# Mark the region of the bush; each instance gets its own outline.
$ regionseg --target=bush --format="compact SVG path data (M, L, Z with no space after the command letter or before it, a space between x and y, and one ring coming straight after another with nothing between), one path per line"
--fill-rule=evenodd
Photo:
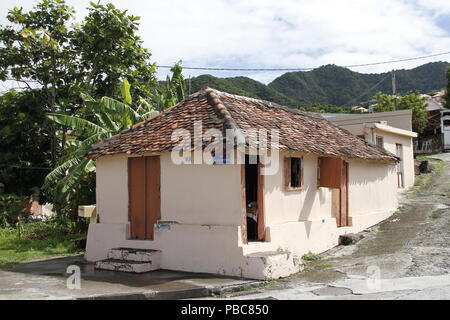
M25 210L25 198L20 196L9 194L0 195L0 227L10 227L10 226L14 227L21 220L26 219L29 215Z

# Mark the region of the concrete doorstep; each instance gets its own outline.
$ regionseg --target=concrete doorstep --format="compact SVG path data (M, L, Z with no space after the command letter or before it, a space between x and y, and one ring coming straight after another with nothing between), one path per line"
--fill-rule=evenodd
M20 264L9 270L0 270L0 300L141 300L188 299L204 297L216 297L235 292L254 288L265 284L266 282L225 277L216 275L159 270L139 274L102 270L95 270L94 264L86 262L82 256L65 257L39 260Z

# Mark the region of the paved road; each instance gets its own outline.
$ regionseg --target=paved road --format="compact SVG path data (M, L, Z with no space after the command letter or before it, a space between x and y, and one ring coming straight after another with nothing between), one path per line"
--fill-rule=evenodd
M404 208L382 223L363 232L365 238L355 245L336 247L323 254L321 259L307 265L310 270L280 281L269 287L230 297L230 299L262 299L266 298L283 299L450 299L450 165L446 165L438 174L434 174L425 186L419 190L412 190L402 195L401 203ZM450 153L432 156L450 164Z

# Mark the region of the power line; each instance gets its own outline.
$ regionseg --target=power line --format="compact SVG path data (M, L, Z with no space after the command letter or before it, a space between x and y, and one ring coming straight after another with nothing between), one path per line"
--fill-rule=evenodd
M183 69L194 70L199 70L222 71L309 71L317 68L318 67L296 68L233 68L211 67L183 67ZM429 58L439 56L450 54L450 50L449 52L445 52L416 57L411 58L407 58L392 60L359 64L347 65L341 66L347 68L351 68L369 66L387 64L416 60ZM157 68L171 68L174 66L164 65L157 65Z
M391 74L389 74L373 86L367 90L362 94L359 96L355 98L354 98L345 104L344 104L345 106L349 105L367 95L374 89L380 85L383 82L387 79L391 77Z

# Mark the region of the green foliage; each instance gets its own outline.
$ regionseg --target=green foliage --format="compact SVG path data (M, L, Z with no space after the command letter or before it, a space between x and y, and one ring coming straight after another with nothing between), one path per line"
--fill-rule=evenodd
M45 99L40 89L29 91L19 92L11 91L7 92L0 96L0 181L4 183L6 187L6 192L20 194L29 194L30 188L40 186L45 176L49 171L41 168L46 168L50 167L50 139L48 125L45 116L46 109L45 104Z
M321 259L320 255L314 253L308 252L308 253L303 255L302 258L302 260L307 261L316 261Z
M24 223L20 228L0 227L0 268L8 268L18 263L28 261L32 259L47 257L76 254L82 252L77 247L75 241L81 235L68 233L66 226L61 224L55 219L50 221L39 221Z
M298 105L296 102L283 94L272 88L252 79L245 77L220 78L209 75L202 75L191 79L191 92L195 92L201 89L208 87L214 88L218 90L234 94L246 96L265 100L277 103L282 105L294 107Z
M375 89L385 93L389 93L393 90L389 73L373 74L367 74L355 72L345 68L332 65L328 65L306 72L292 72L286 73L272 81L268 86L295 101L293 106L314 103L335 105L340 106L349 106L368 101L375 93ZM396 76L397 92L401 94L405 94L410 92L415 89L421 92L427 92L443 88L447 82L445 78L445 71L449 65L447 62L432 62L410 70L396 70ZM379 82L379 86L374 86Z
M311 104L307 105L303 105L298 108L298 109L309 112L322 113L351 113L351 110L348 108L344 108L333 105L317 104Z
M131 104L131 98L136 99L140 96L149 99L153 88L156 86L155 65L149 62L151 57L150 52L142 46L142 40L137 34L139 23L139 17L128 15L126 10L122 11L118 9L111 3L105 5L91 2L86 16L80 26L74 29L71 44L80 57L79 71L83 77L83 91L89 93L95 97L107 96L118 98L119 94L118 89L124 78L131 87L131 97L124 98L127 104Z
M373 97L376 101L375 110L377 112L381 112L397 110L404 110L408 109L412 110L412 126L414 131L420 133L424 131L428 124L426 106L424 99L420 97L417 93L412 93L401 96L392 97L391 95L379 92Z
M413 93L402 96L397 103L397 109L402 110L411 109L413 113L412 116L412 126L414 131L420 133L424 131L428 124L426 105L424 99L419 97L416 93Z
M8 12L7 17L12 26L0 26L0 80L13 79L25 85L25 89L40 88L44 97L43 102L51 113L71 114L83 106L83 102L80 98L80 93L85 92L96 98L107 96L117 98L120 94L120 84L125 77L133 89L129 96L125 97L126 103L131 103L131 97L137 98L141 96L147 99L151 97L152 88L156 87L155 65L150 63L151 54L142 45L142 40L137 36L138 18L117 9L111 4L106 5L91 3L87 15L80 24L74 24L75 11L62 0L40 0L30 12L24 12L22 8L15 7ZM56 131L62 128L53 123L48 129L51 141L51 163L55 166L58 154ZM63 126L61 142L64 146L66 132Z
M67 139L68 147L64 150L57 167L45 177L43 189L51 198L57 212L74 216L78 205L95 203L95 162L85 157L91 145L130 128L135 124L143 121L157 114L157 109L162 110L175 104L184 99L184 81L182 75L182 68L178 64L172 69L173 75L169 77L163 90L156 92L160 105L156 107L150 102L140 97L137 106L131 106L126 103L107 97L96 99L86 94L81 94L86 108L80 109L73 115L50 113L46 117L60 125L71 129L70 135ZM123 98L126 102L130 96L130 87L125 80L121 87Z
M4 194L0 196L0 227L14 227L21 220L25 219L29 214L24 211L25 205L25 198L23 197L12 194Z
M317 106L329 106L348 107L369 101L377 90L387 94L393 91L389 73L373 74L366 74L355 72L345 68L332 65L328 65L306 72L292 72L286 73L266 85L247 77L218 78L211 75L202 75L191 79L191 92L195 92L203 88L208 87L235 94L271 101L283 105L303 109L309 111L325 113L333 113L340 112L337 108L321 107ZM443 88L447 82L445 78L445 69L450 65L446 62L434 62L409 70L396 70L397 91L401 94L406 94L416 89L423 93ZM343 112L351 113L350 109ZM379 83L379 86L374 86Z
M377 112L385 112L394 111L395 109L394 99L392 95L381 93L383 92L377 92L374 97L375 101L376 99L376 104L374 110Z
M445 106L446 108L450 108L450 67L448 67L446 71L446 79L447 77L446 86L446 91L444 99L445 99Z

